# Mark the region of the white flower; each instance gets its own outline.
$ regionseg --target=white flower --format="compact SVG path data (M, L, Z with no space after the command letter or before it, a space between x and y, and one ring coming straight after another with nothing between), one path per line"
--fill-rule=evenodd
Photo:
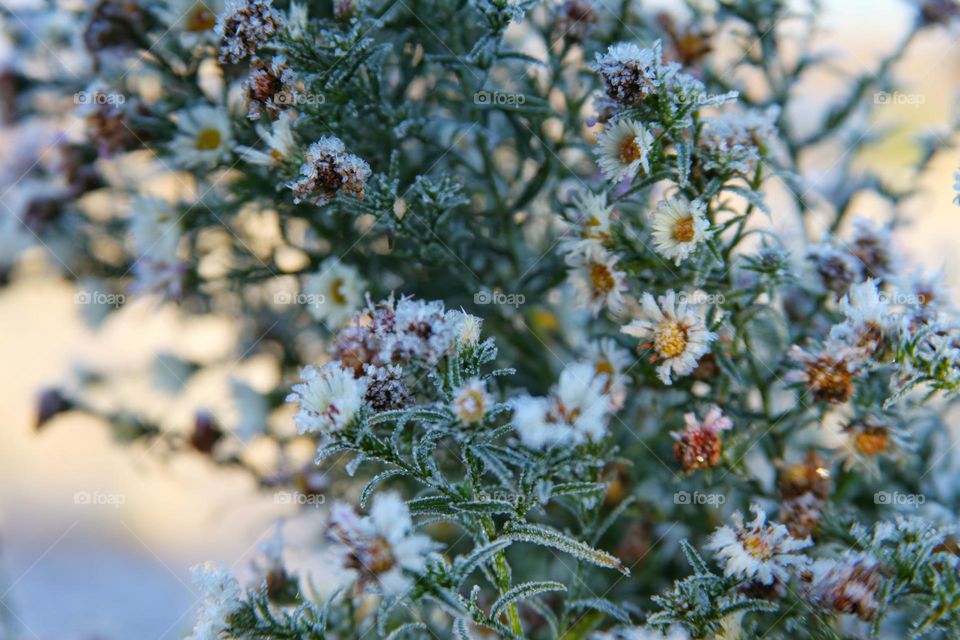
M749 580L755 580L768 587L777 581L784 582L789 578L789 568L802 568L809 560L805 555L795 553L812 545L810 538L802 539L793 538L784 525L777 523L766 524L766 517L760 505L753 504L750 509L755 515L754 521L745 524L739 511L733 515L735 529L724 524L712 534L705 548L714 551L717 557L724 562L724 576Z
M203 565L198 565L192 568L192 580L198 587L202 596L198 618L192 632L186 640L218 640L229 625L228 618L243 606L242 600L243 590L235 577L223 568L208 562Z
M662 84L676 74L680 67L675 63L663 64L662 59L662 47L660 41L656 41L651 48L642 49L633 43L618 43L613 45L603 54L597 54L596 61L592 67L603 79L607 96L616 103L629 106L638 103L657 91Z
M320 265L317 273L306 277L303 286L303 292L306 296L310 313L319 321L328 323L333 327L338 327L351 318L362 303L366 284L355 267L343 264L336 257L330 257Z
M338 503L332 506L330 520L330 534L345 546L345 565L358 572L361 584L377 584L385 594L401 596L413 585L409 574L419 574L424 570L426 555L436 548L436 544L427 536L415 532L408 508L398 494L392 492L375 495L368 517L361 517L348 504Z
M607 432L606 417L609 400L603 393L606 376L597 376L592 365L585 363L576 363L565 368L556 386L548 397L533 397L525 394L511 401L514 411L512 423L524 445L533 449L539 449L582 444L588 441L595 442L603 438Z
M217 20L217 15L222 9L223 4L222 0L172 0L159 6L150 6L153 10L164 23L172 34L178 34L183 47L191 49L199 45L215 43L217 38L214 30Z
M469 347L475 345L479 340L481 334L482 324L482 319L462 311L449 312L454 321L458 326L458 341L461 347Z
M585 190L574 194L573 201L578 215L575 221L579 228L581 238L603 240L609 237L611 218L613 207L608 203L606 193L595 193Z
M237 146L236 150L246 162L262 166L274 168L291 161L297 157L300 151L291 127L292 119L286 114L282 114L272 123L270 131L261 124L256 125L255 130L262 141L267 144L267 149L263 151L245 146Z
M385 315L390 320L377 328L381 351L380 358L385 362L403 362L411 360L418 360L434 365L443 357L452 353L461 339L465 313L457 311L445 311L443 303L438 301L428 302L406 298L397 302L393 312Z
M228 158L234 145L229 116L224 108L205 105L198 105L179 112L176 116L177 132L171 144L171 150L178 165L189 168L211 168Z
M339 431L348 425L360 409L364 401L365 383L353 377L352 372L346 369L337 361L332 361L319 368L309 365L300 372L303 383L295 385L285 401L298 403L299 410L294 419L300 433L317 432L327 434Z
M299 178L288 185L294 192L294 202L308 201L316 204L320 204L332 198L341 191L351 195L359 200L363 200L365 184L371 173L369 165L362 159L346 152L344 144L338 137L324 136L310 146L306 154L306 161L301 165Z
M674 625L664 633L652 627L638 627L617 629L609 632L599 632L590 636L591 640L690 640L690 635L682 626Z
M855 615L866 622L875 618L879 605L877 596L882 586L881 567L877 559L871 555L860 552L847 551L841 557L834 559L819 559L814 562L802 583L802 594L817 607L832 612Z
M710 236L709 228L710 224L705 215L706 207L700 200L690 202L683 195L665 200L661 200L651 215L652 235L655 247L659 253L668 259L674 260L677 265L690 256L704 240Z
M632 361L628 351L618 346L613 338L603 338L588 345L585 359L593 365L596 376L604 379L603 393L610 398L610 411L616 411L622 407L626 398L627 377L624 373Z
M833 326L830 333L830 339L864 350L868 354L874 353L879 347L884 337L889 336L891 332L897 328L898 321L890 306L888 297L880 293L875 280L869 279L862 283L851 286L839 305L846 318L846 322Z
M640 339L642 348L652 348L654 352L652 359L662 361L657 368L658 376L664 384L671 384L671 375L685 376L695 369L700 358L709 351L709 345L716 338L716 334L707 330L704 317L688 302L684 294L678 295L671 290L657 302L651 294L644 293L642 299L643 318L634 320L628 325L621 328L622 332Z
M604 307L616 316L622 311L624 304L624 294L626 290L625 274L615 268L619 258L606 250L597 241L589 240L583 242L578 251L567 256L567 263L573 267L567 276L577 295L577 304L590 310L595 318Z
M638 122L626 118L622 118L613 123L608 123L597 137L597 146L595 150L600 168L605 178L616 183L635 176L641 169L646 173L650 172L649 154L654 141L653 135Z
M158 293L178 299L182 292L182 278L187 266L178 256L181 234L176 211L167 203L157 198L139 197L132 202L132 216L129 222L130 234L134 252L137 257L132 269L135 275L134 292Z
M708 157L705 165L708 169L731 170L748 176L756 170L762 151L777 138L777 129L775 124L780 112L778 106L773 106L764 111L754 110L728 110L713 118L705 119L703 129L698 142L699 149Z
M459 420L466 425L473 425L481 422L493 404L493 400L487 390L485 382L477 378L471 378L453 393L452 409Z

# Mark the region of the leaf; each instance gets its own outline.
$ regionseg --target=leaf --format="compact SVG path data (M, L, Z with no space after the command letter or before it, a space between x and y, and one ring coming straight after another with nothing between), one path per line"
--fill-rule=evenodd
M484 514L515 514L515 509L514 505L508 502L500 500L482 500L478 501L468 501L454 504L453 507L457 510L471 513Z
M681 540L680 544L684 554L696 574L701 575L712 574L706 562L696 549L686 540Z
M532 597L541 593L552 591L567 591L566 586L561 583L552 581L539 581L522 583L515 586L498 598L491 608L490 617L494 619L498 618L503 609L518 601Z
M628 612L623 608L604 598L594 598L590 599L583 599L570 602L567 606L572 609L583 609L585 608L597 610L625 624L630 624L631 620Z
M454 571L457 579L461 581L465 579L480 565L486 562L497 553L505 549L511 545L513 540L501 538L477 548L467 556L457 559L454 564Z
M390 469L379 474L369 481L364 488L361 493L359 501L359 505L361 509L365 509L368 500L377 484L391 477L405 474L405 471L401 469Z
M466 620L462 618L455 619L452 627L457 640L471 640Z
M339 453L352 450L351 446L341 443L332 443L318 448L314 461L318 465L328 458Z
M386 640L396 640L414 630L428 630L428 628L425 624L418 622L414 622L412 623L406 623L395 629L386 637Z
M449 499L443 496L427 496L407 501L407 505L412 515L451 515L455 511L451 508Z
M558 531L539 525L520 525L512 527L506 536L520 541L529 542L556 549L599 566L614 569L629 577L630 572L618 558L606 552L592 547L574 539Z

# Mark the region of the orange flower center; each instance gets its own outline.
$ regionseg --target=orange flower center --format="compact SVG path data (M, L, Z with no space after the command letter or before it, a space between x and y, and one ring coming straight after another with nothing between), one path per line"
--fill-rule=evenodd
M639 147L636 143L636 138L633 136L629 136L622 141L619 151L621 161L625 164L629 164L639 159L641 155L641 151Z
M214 28L216 24L216 15L202 4L198 4L189 12L184 23L184 30L188 32L199 32L208 31Z
M596 291L602 294L606 294L612 291L616 285L615 279L609 267L602 263L593 263L590 267L590 278L593 286Z
M863 431L856 436L855 443L858 450L862 453L869 456L874 456L883 452L889 448L890 442L888 433L882 429L872 429Z
M690 242L695 238L695 227L693 217L688 217L677 221L673 229L673 236L674 240L685 243Z

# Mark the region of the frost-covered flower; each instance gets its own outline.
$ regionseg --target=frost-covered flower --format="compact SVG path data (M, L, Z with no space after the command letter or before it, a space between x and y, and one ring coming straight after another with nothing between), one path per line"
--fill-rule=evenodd
M466 425L472 425L480 423L492 407L493 400L487 390L486 383L478 378L471 378L453 393L452 408L454 413L461 422Z
M801 584L801 590L806 599L817 608L834 613L854 615L867 622L875 619L879 606L879 594L883 582L880 563L874 556L865 553L848 551L838 558L817 559L804 574Z
M134 291L148 293L159 293L172 298L179 298L182 293L182 279L187 266L178 256L181 233L177 213L169 204L157 198L139 197L132 201L132 216L129 223L130 235L136 259L133 266L135 282L132 287Z
M806 555L796 553L812 545L811 539L795 539L781 523L766 523L766 516L760 505L752 504L751 509L755 516L753 521L745 523L741 512L733 513L734 528L724 524L712 534L706 546L724 563L724 576L752 580L768 586L789 580L789 570L803 568L808 562Z
M301 371L302 383L294 385L285 401L299 404L299 410L295 417L295 422L301 434L312 433L330 434L344 429L353 419L362 407L366 390L365 380L355 378L350 370L346 369L337 361L331 361L319 368L309 365Z
M407 506L397 493L391 492L375 495L369 515L362 518L349 504L337 503L332 506L329 525L329 534L345 546L344 562L346 567L357 571L361 585L377 585L380 591L388 595L401 596L413 585L411 574L417 575L423 571L427 555L436 548L436 544L427 536L416 532Z
M839 249L828 243L823 243L810 248L807 255L821 279L823 286L837 295L843 295L851 285L860 280L861 272L861 267L858 260L847 252Z
M192 568L192 580L199 589L202 597L198 618L192 631L186 640L218 640L230 625L229 618L243 607L243 590L235 577L221 566L217 566L209 562L202 565L198 565Z
M863 278L873 278L881 280L895 272L897 266L895 257L892 247L891 231L889 227L877 225L865 218L859 217L854 219L852 237L851 241L845 248L852 255L857 258L860 264Z
M584 241L583 246L577 251L568 255L567 262L572 268L569 273L569 280L576 292L577 304L588 309L596 317L604 307L616 316L622 311L624 304L624 294L627 290L624 273L615 268L619 258L606 250L597 241Z
M430 364L435 364L443 357L453 352L461 340L465 313L455 311L446 311L442 302L436 301L429 302L404 298L397 302L395 307L381 307L382 312L378 317L374 329L380 343L380 359L385 362L405 362L411 360L417 360Z
M272 119L276 119L282 111L294 105L296 94L294 85L296 81L296 75L287 63L285 56L277 55L268 62L258 58L252 59L250 73L244 84L248 101L248 118L256 120L265 113Z
M384 411L402 408L408 405L411 400L411 391L403 377L403 369L398 365L390 364L383 366L367 364L363 368L364 373L363 378L366 384L366 390L365 399L374 411Z
M575 222L579 238L583 240L593 240L604 241L609 238L611 218L613 209L612 205L608 204L606 192L596 193L584 190L573 195L573 202L576 212Z
M651 214L652 236L656 250L667 259L672 259L678 265L692 254L697 248L710 234L709 230L710 224L706 217L706 207L700 200L688 201L683 195L659 201L656 208Z
M619 43L612 46L603 54L597 54L593 70L600 75L604 83L607 96L616 103L626 106L635 105L656 92L663 83L679 70L679 66L674 63L664 64L662 60L662 47L659 40L652 47L643 49L632 43Z
M632 360L628 351L618 346L613 338L603 338L588 345L585 355L585 360L593 365L596 376L604 378L603 392L610 400L610 411L615 411L621 409L626 399L627 381L626 371Z
M220 61L235 63L255 53L257 49L271 40L277 35L283 24L282 17L272 6L270 0L227 0L225 10L218 18L214 30L220 41Z
M171 144L171 149L176 163L187 168L210 168L225 160L234 149L234 142L230 124L230 119L225 109L206 105L198 105L179 112L176 116L177 132Z
M597 16L591 3L587 0L565 0L558 10L554 18L553 27L554 31L567 40L574 42L580 42L591 31L594 24L597 20Z
M605 376L597 376L593 367L587 363L576 363L565 368L557 384L547 397L519 396L511 402L514 411L512 423L524 445L533 449L546 449L561 446L579 445L588 441L595 442L603 438L607 430L606 417L609 400L603 393Z
M871 413L849 423L843 429L843 439L839 446L844 459L844 468L849 470L855 467L860 467L876 478L880 477L879 460L883 458L894 460L898 459L908 445L906 435L902 430L895 427L889 419Z
M681 625L673 625L665 633L653 627L637 627L616 629L608 632L599 632L590 636L591 640L690 640L691 636Z
M689 474L696 470L714 467L719 463L722 447L720 433L732 427L732 420L722 415L721 408L712 405L701 423L693 412L684 415L685 427L682 431L671 433L675 440L674 447L674 455L685 472Z
M365 184L371 173L369 165L365 161L354 155L346 152L344 144L339 138L324 136L310 146L306 154L306 160L300 168L300 177L288 185L293 190L295 202L309 201L315 204L320 204L332 198L341 191L363 201Z
M763 111L755 110L728 110L715 117L705 119L702 131L698 139L698 148L706 158L705 168L725 171L731 171L744 175L752 175L756 170L760 159L771 142L777 139L777 129L775 124L780 112L778 106L773 106Z
M250 163L271 168L275 168L294 160L300 154L300 147L295 138L292 128L292 118L282 114L271 124L270 130L259 124L254 129L267 147L264 151L245 146L237 146L236 150L244 160Z
M204 44L212 44L216 42L215 28L218 14L222 9L223 5L222 0L171 0L166 3L161 3L151 8L168 28L169 33L178 35L181 43L184 47L189 49Z
M612 123L608 123L597 137L597 145L594 151L597 157L600 168L605 178L616 183L626 178L633 178L641 169L645 174L650 172L649 155L654 142L654 137L641 123L627 118L622 118Z
M898 321L891 309L888 297L879 292L875 280L869 279L864 282L851 286L839 305L846 318L844 322L833 327L830 333L830 339L863 350L866 355L872 355L880 348L884 340L897 327Z
M788 374L785 379L792 382L801 382L817 401L838 404L848 401L855 391L855 379L859 374L864 363L862 350L835 342L828 342L819 353L811 354L795 344L788 352L789 357L801 366L802 370L794 371Z
M356 268L342 263L333 256L319 265L318 272L304 278L303 289L311 315L319 321L327 323L333 328L338 327L351 318L363 301L366 284Z
M688 375L695 369L700 358L709 351L710 343L718 336L706 328L705 319L694 305L688 303L686 296L670 290L657 301L650 293L644 293L642 299L642 309L644 316L621 328L622 332L642 340L640 348L653 350L652 361L661 361L657 368L658 376L664 384L671 384L672 375L681 376Z

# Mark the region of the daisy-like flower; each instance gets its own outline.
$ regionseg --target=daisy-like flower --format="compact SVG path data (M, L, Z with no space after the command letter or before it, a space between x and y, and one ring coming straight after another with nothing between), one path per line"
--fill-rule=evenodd
M465 425L474 425L481 422L492 406L493 400L487 390L486 383L478 378L472 378L464 383L453 395L452 408L458 419Z
M205 105L198 105L178 113L176 117L177 132L171 144L171 149L178 164L187 168L211 168L227 158L233 149L234 145L229 116L224 108Z
M258 124L255 129L259 137L268 146L264 151L245 146L237 146L236 150L244 160L250 163L270 168L276 168L294 160L300 152L300 147L295 138L292 128L292 118L282 114L272 124L270 129Z
M714 467L719 463L722 448L721 433L732 427L732 420L722 415L721 408L712 405L701 423L693 412L684 415L685 427L682 431L671 433L676 441L674 445L674 454L678 462L686 473L690 474L699 469L705 469Z
M627 118L623 118L612 123L608 123L598 135L595 151L601 171L606 179L617 184L626 178L633 178L641 169L645 174L650 172L649 156L654 140L653 135L640 123Z
M684 376L694 371L700 358L710 351L710 343L718 336L706 328L705 319L693 305L689 304L685 295L670 290L657 301L650 293L644 293L642 299L643 318L634 320L629 324L621 328L622 332L642 340L640 348L653 350L652 361L661 361L657 368L658 376L664 384L671 384L673 375Z
M830 469L825 460L815 451L810 450L802 462L780 465L778 484L781 503L778 518L787 528L791 535L797 538L804 538L812 535L819 527L832 487L832 479Z
M217 640L229 626L229 618L243 607L242 601L243 591L237 579L222 567L209 563L192 567L192 579L201 592L202 598L198 618L192 631L186 640Z
M173 0L153 8L158 17L165 23L170 33L179 35L180 43L189 50L203 44L214 44L217 39L214 29L217 22L217 14L222 10L223 4L222 0Z
M568 255L567 262L573 267L568 274L568 278L576 293L577 304L590 310L594 317L597 317L602 309L607 308L612 314L617 315L622 311L624 304L624 293L626 292L625 273L616 269L618 258L594 241L590 241L581 252Z
M897 261L893 251L891 229L887 226L879 226L865 218L859 217L854 219L852 238L846 249L852 255L857 258L862 269L862 277L881 279L886 278L897 270Z
M679 65L672 63L665 65L662 61L662 47L659 40L650 48L643 49L632 43L620 43L613 45L603 54L597 54L596 61L592 66L593 70L600 75L604 82L606 94L613 102L626 106L635 105L656 92L661 85L679 70Z
M734 527L723 525L712 534L706 546L724 563L724 576L749 580L754 580L769 587L776 582L787 582L790 569L804 568L808 561L806 555L796 553L812 545L811 539L798 539L791 536L784 525L777 523L767 523L765 513L759 505L751 504L751 510L755 516L753 521L745 524L741 511L733 514Z
M304 278L303 291L309 304L308 309L313 317L334 327L338 327L351 318L361 305L366 284L355 267L344 264L332 256L319 265L318 272Z
M363 377L367 385L365 399L374 411L384 411L397 409L410 405L411 391L404 380L402 367L391 364L380 366L365 364Z
M404 362L416 360L430 364L435 364L443 357L451 353L460 342L462 333L463 313L455 311L446 311L442 302L437 301L429 302L405 298L396 303L395 307L382 308L382 313L377 316L375 330L380 343L380 359L385 362Z
M585 358L594 368L595 376L604 378L603 392L610 400L609 411L616 411L623 407L626 398L627 382L626 369L630 366L631 358L629 352L617 345L616 341L611 338L604 338L598 341L591 342L587 347Z
M788 373L785 379L791 382L802 382L816 401L840 405L850 399L855 391L855 380L863 366L863 352L859 349L852 348L844 344L831 341L817 354L812 354L794 344L787 354L792 360L800 365L803 369Z
M286 401L299 404L299 410L295 417L295 422L300 433L320 433L325 435L342 430L350 423L362 407L366 390L366 381L355 378L350 370L346 369L337 361L332 361L319 368L309 365L300 372L303 383L292 386L292 392L287 396Z
M703 129L698 141L698 147L707 158L705 165L708 169L731 170L742 175L750 175L754 173L765 149L777 136L776 121L779 116L779 107L774 106L764 111L754 110L731 110L723 112L717 117L705 119Z
M161 199L141 197L133 201L132 210L133 214L129 223L130 234L134 252L137 257L133 267L135 278L134 291L148 293L158 293L174 299L179 298L182 293L182 281L186 268L186 263L179 258L178 251L182 233L178 223L177 212Z
M288 186L293 190L295 202L309 201L315 204L320 204L334 197L340 190L362 201L365 184L371 173L369 165L362 159L346 152L343 142L337 137L325 137L310 145L306 155L306 160L301 167L299 178Z
M272 119L276 119L282 111L292 106L296 99L295 87L296 77L294 72L287 63L285 56L277 55L267 62L258 58L252 59L250 74L244 83L248 101L248 118L255 120L265 113Z
M706 207L700 200L689 201L681 195L665 200L661 200L651 215L652 236L656 250L667 259L671 259L678 265L692 254L697 248L710 234L709 230L710 224L705 215Z
M872 621L876 616L879 605L878 597L882 584L881 568L878 560L870 554L849 551L837 559L817 559L802 577L801 585L802 595L816 607L834 613L854 615L864 621Z
M607 430L606 417L609 400L603 393L605 377L596 375L593 366L587 363L576 363L565 368L550 395L546 397L534 397L526 395L515 398L512 403L514 411L512 422L523 444L532 449L546 449L561 446L579 445L588 441L595 442L603 438Z
M272 7L270 0L227 0L226 8L218 18L215 27L215 32L220 40L220 62L236 63L255 53L257 49L277 35L283 24L282 16Z
M894 427L888 420L876 415L867 415L846 425L843 431L843 440L839 446L844 458L844 468L848 470L859 466L875 478L880 478L879 462L881 458L897 460L907 446L907 441L903 431Z
M828 243L824 243L810 248L806 257L812 262L825 288L839 296L844 294L852 284L860 280L861 276L861 266L858 260L850 254L835 247Z
M846 317L846 321L833 327L830 333L830 339L861 349L868 355L874 354L882 345L883 341L896 327L897 321L892 311L887 297L879 292L875 280L869 279L862 283L851 286L839 306Z
M421 573L424 569L426 557L437 545L426 535L416 533L408 508L398 494L391 492L376 495L373 500L369 516L360 517L349 504L337 503L332 506L329 525L330 536L345 546L344 565L357 572L360 584L377 586L383 594L401 596L414 584L410 576Z
M591 640L690 640L690 635L682 626L676 625L669 628L666 632L662 632L655 628L651 627L637 627L617 629L607 632L596 633L590 636Z
M580 239L604 241L609 238L611 218L613 207L608 203L606 193L596 193L585 190L574 194L573 201L577 214L576 223Z

